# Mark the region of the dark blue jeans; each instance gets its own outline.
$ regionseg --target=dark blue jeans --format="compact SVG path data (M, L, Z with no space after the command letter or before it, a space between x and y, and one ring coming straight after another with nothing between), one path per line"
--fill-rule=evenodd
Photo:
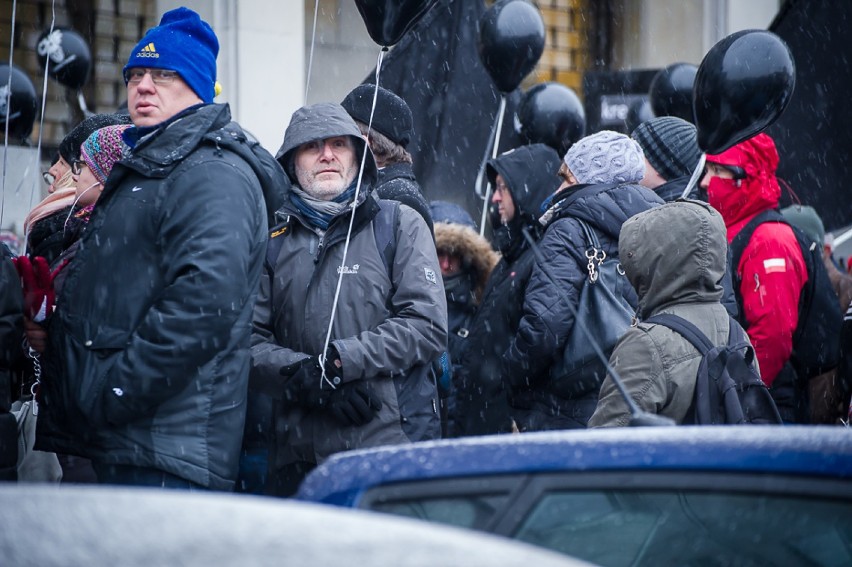
M167 472L156 469L144 467L98 463L92 463L99 483L102 484L168 488L166 489L200 490L207 490L202 486Z

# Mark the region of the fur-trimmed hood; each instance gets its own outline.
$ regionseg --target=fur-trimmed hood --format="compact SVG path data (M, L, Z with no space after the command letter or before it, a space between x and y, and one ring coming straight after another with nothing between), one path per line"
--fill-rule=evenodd
M475 273L473 295L474 303L478 305L482 297L484 289L492 270L499 260L499 254L493 250L489 242L474 230L464 225L442 222L434 222L436 248L439 252L446 251L461 257L463 270L471 270Z

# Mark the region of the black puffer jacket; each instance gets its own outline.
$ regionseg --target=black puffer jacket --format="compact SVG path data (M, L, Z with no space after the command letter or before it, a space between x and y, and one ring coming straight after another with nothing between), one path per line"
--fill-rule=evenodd
M16 469L17 461L17 425L15 417L9 411L13 398L11 369L13 365L21 356L21 348L23 302L22 293L17 272L11 260L12 256L5 244L0 244L0 307L0 481L15 481L17 477ZM11 530L11 525L5 527Z
M497 174L501 175L509 188L516 209L515 218L507 225L499 225L499 216L492 215L495 239L499 244L503 256L492 272L481 300L479 309L471 322L468 336L454 376L457 393L455 422L457 435L461 436L508 432L511 428L510 412L501 374L501 358L517 331L522 315L523 300L533 265L533 254L522 234L522 229L527 229L535 239L540 235L541 226L538 222L541 204L560 184L557 173L561 160L554 150L542 144L532 144L503 154L488 162L487 173L492 184L496 183Z
M58 377L42 385L42 410L38 422L37 448L81 455L98 463L152 467L214 489L231 489L236 476L248 384L251 316L265 252L267 227L265 201L278 202L284 172L268 153L249 142L240 127L231 121L227 105L210 104L192 108L138 141L131 153L114 166L82 239L58 300L58 309L50 323L45 377Z
M516 408L515 417L521 430L577 428L585 426L596 405L597 391L578 400L566 400L553 393L549 383L549 371L556 359L561 356L566 342L574 327L574 311L568 302L576 308L582 286L587 274L586 244L577 219L582 219L596 232L601 245L609 258L618 258L618 238L622 223L634 215L664 202L653 192L641 185L579 185L568 188L556 195L550 208L542 219L546 226L546 231L540 243L540 249L547 266L547 273L536 261L524 300L524 315L518 331L504 356L504 377L512 391L512 406ZM630 289L632 305L637 303L635 293Z

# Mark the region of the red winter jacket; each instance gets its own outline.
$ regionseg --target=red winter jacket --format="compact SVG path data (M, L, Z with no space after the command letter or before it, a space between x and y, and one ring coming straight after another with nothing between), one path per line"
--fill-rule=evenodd
M801 291L808 278L806 265L795 236L789 226L781 223L765 222L757 228L745 248L736 270L741 280L740 291L748 335L754 346L763 380L770 387L792 353L792 338L798 322L798 307ZM746 171L746 178L741 180L711 178L708 188L708 200L722 215L726 224L729 244L752 218L765 210L777 208L781 190L775 175L778 163L778 155L773 141L767 134L760 134L720 154L707 156L708 162L741 167Z

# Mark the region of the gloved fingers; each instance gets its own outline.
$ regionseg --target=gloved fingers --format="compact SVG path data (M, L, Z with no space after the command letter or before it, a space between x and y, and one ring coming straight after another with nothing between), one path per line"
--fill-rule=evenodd
M362 397L366 404L373 413L377 413L382 408L383 404L381 399L370 388L364 387L358 392Z
M52 287L52 283L50 275L50 269L46 259L40 256L37 256L32 259L32 265L35 282L38 287L42 290L45 291Z
M24 309L25 313L29 318L34 319L39 312L45 298L43 290L37 285L32 262L27 256L20 256L15 259L15 266L18 272L20 279L24 297Z
M50 283L52 284L59 272L67 266L70 261L70 258L65 258L50 274Z
M279 374L283 376L288 377L293 376L296 372L310 361L310 357L299 360L294 363L283 366L279 369Z
M369 422L372 418L372 413L365 414L366 405L361 400L361 407L356 403L354 398L347 399L339 400L331 406L332 415L340 422L346 425L360 426Z
M25 292L35 287L35 277L34 277L32 264L28 256L19 256L13 260L21 281L22 286Z

